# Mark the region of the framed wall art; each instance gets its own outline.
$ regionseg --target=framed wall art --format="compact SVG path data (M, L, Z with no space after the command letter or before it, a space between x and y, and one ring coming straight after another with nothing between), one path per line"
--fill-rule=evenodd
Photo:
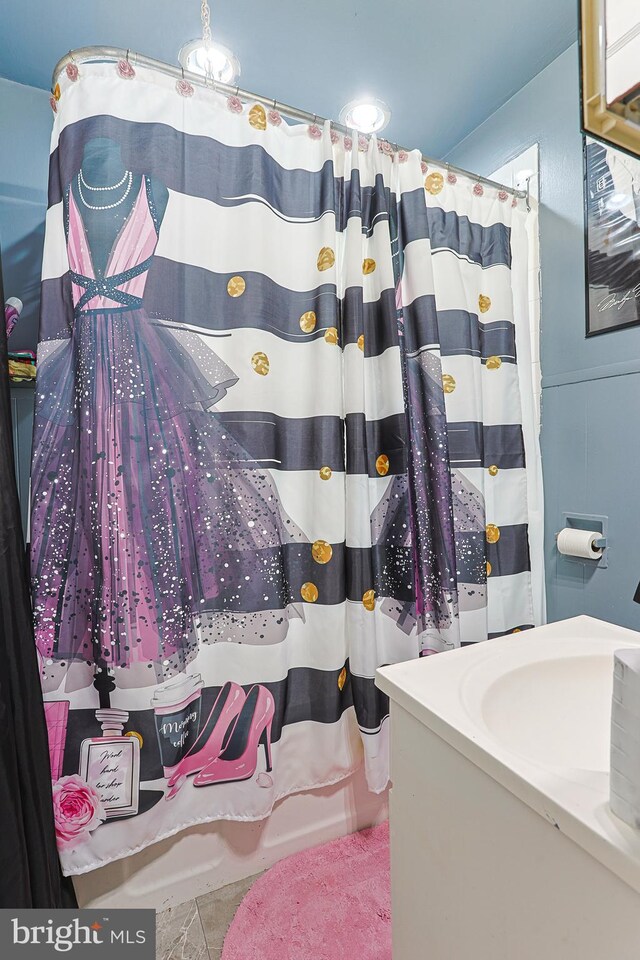
M584 142L585 244L585 258L587 315L586 334L592 336L640 324L640 159L586 136Z

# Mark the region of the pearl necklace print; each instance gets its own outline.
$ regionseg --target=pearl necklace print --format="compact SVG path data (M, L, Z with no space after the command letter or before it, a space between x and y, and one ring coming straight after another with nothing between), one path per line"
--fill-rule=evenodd
M95 210L106 210L115 208L125 201L131 189L133 181L133 173L127 170L121 181L114 185L105 187L93 187L87 184L80 169L77 178L78 193L82 202L88 209ZM92 204L87 201L83 193L83 186L89 190L100 191L110 191L122 186L128 180L124 194L115 202L108 204Z

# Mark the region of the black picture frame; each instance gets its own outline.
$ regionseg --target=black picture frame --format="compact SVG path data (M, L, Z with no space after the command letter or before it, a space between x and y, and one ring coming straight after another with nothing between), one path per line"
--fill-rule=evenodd
M586 309L586 337L593 337L640 325L640 158L634 157L588 134L583 137L584 232L585 293Z

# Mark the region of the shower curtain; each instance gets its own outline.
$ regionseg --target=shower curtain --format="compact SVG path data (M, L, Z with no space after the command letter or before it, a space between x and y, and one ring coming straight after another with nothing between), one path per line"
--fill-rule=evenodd
M539 517L539 459L532 415L526 288L526 212L523 202L435 166L375 138L340 135L327 124L289 126L275 109L191 86L126 61L68 66L51 100L55 112L44 262L32 487L32 565L36 634L47 712L58 844L65 873L83 873L201 821L263 819L283 795L337 782L364 761L370 789L381 792L388 780L388 704L373 682L378 665L434 653L542 622L541 556L529 522Z

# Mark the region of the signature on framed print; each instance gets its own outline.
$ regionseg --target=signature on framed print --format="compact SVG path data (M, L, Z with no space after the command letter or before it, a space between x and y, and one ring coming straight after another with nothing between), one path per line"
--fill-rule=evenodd
M585 253L587 316L586 336L601 334L640 323L640 160L587 136L584 141L585 213Z

